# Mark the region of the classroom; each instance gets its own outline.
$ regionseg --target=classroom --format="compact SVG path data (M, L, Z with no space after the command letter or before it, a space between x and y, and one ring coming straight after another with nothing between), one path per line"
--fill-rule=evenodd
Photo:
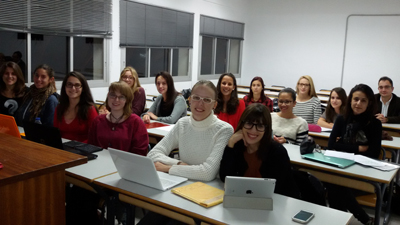
M33 85L33 77L29 76L37 65L45 61L54 68L56 75L56 85L58 92L61 88L62 80L66 73L73 70L81 71L87 78L94 101L104 101L107 97L108 88L111 83L119 80L121 70L127 66L132 66L137 69L141 84L147 95L158 95L157 89L154 83L154 71L168 70L173 74L175 88L179 91L192 87L198 80L209 80L216 84L220 75L227 70L235 75L238 85L249 86L254 76L263 77L266 86L277 85L294 88L299 77L303 75L310 75L313 79L316 90L343 87L348 94L351 88L360 83L368 84L376 94L378 90L378 79L385 75L392 79L395 87L393 93L400 95L400 89L396 88L400 81L399 71L400 45L398 41L400 37L400 1L392 0L339 0L335 1L323 0L167 0L111 0L81 2L65 1L54 3L50 0L39 1L31 0L15 4L9 1L0 1L0 23L0 53L10 57L17 51L22 53L21 60L26 63L25 77L27 86ZM148 28L130 26L130 21L137 20L145 12L154 14L156 19L165 19L170 14L177 14L186 19L174 31L188 32L189 41L184 44L148 44L147 40L154 41L170 33L162 25L155 28L163 30L152 39L150 31L144 38L146 43L142 45L129 43L130 33L121 29L127 26L132 33ZM30 27L26 10L41 19L40 5L51 4L52 10L48 10L45 19L78 15L83 28L74 31L59 24L36 20L38 27ZM222 34L206 31L207 21L220 25L227 30L233 26L239 29L236 33ZM395 215L389 224L397 224L399 220ZM138 11L128 11L134 8L131 3L140 6ZM68 13L61 10L64 6Z

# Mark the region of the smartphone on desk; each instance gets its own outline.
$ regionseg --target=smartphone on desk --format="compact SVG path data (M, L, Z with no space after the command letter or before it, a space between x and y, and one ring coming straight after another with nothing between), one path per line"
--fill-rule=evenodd
M306 211L302 210L299 212L294 216L292 218L293 221L304 224L308 223L314 216L314 213L313 213Z

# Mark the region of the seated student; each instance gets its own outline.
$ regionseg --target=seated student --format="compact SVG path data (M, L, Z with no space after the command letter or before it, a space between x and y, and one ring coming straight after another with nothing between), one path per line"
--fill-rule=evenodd
M272 178L276 179L275 193L277 193L292 197L299 197L299 193L292 175L290 160L286 150L282 145L276 142L271 138L272 134L271 117L269 110L263 105L256 103L247 107L240 118L239 124L235 132L229 140L224 152L221 162L219 173L221 181L225 181L225 176L235 176Z
M311 77L306 75L300 77L296 87L297 97L297 101L296 105L293 109L293 113L297 116L301 117L306 120L310 124L317 124L318 119L321 115L321 103L316 94L313 81Z
M99 113L99 115L108 114L109 112L106 107L105 104L103 104L98 107Z
M224 121L232 125L233 128L236 129L241 115L245 109L245 104L243 100L239 100L238 97L237 90L236 79L234 75L230 73L223 73L219 78L217 86L218 96L217 101L218 103L214 111L214 112L220 120Z
M194 85L191 93L190 104L192 116L180 119L168 134L148 153L148 157L152 159L155 163L157 170L191 179L203 181L210 181L214 179L218 173L219 165L225 146L233 131L231 126L215 117L213 111L217 104L216 100L217 92L213 83L209 81L201 80ZM173 149L179 149L180 160L167 157Z
M379 94L376 94L375 97L378 105L376 117L378 119L383 123L400 123L400 98L393 93L394 88L393 85L393 81L388 77L382 77L379 79L378 86Z
M293 108L296 104L296 94L294 90L290 88L285 88L280 91L278 95L278 105L281 112L271 114L272 120L272 129L274 136L274 140L279 143L287 143L300 144L308 135L308 124L304 119L293 114Z
M88 139L89 129L93 121L98 115L97 109L93 101L90 89L85 77L81 73L73 71L66 75L63 81L61 89L61 94L59 99L60 103L56 109L53 123L55 127L59 128L62 136L64 138L81 142L87 143Z
M381 140L382 126L380 121L373 116L376 109L376 103L373 91L369 86L362 84L357 84L351 91L349 95L344 115L339 115L336 120L328 142L328 149L336 149L334 150L359 154L373 158L378 158L381 147ZM353 190L348 188L335 185L328 185L328 198L330 206L333 208L345 211L350 211L358 220L364 224L373 224L373 219L369 217L367 213L360 206L355 199Z
M19 67L16 63L9 61L11 62L5 62L0 68L0 75L3 77L0 80L0 114L3 114L13 116L18 108L21 104L24 96L27 93L28 89L25 85L24 77Z
M339 87L332 89L332 90L330 94L329 99L326 110L324 112L319 119L317 125L322 126L320 127L330 128L332 129L334 123L338 115L342 115L344 114L344 110L346 105L347 97L346 93L344 89L340 87Z
M19 126L22 126L24 120L33 121L39 116L42 125L53 126L53 122L55 109L58 104L58 95L56 89L54 78L54 70L46 64L42 64L37 67L34 71L34 84L30 88L24 98L21 106L18 110L16 116L16 121Z
M137 114L135 115L141 116L142 113L145 107L146 101L146 97L145 90L141 87L137 73L135 69L129 66L122 71L120 77L120 81L123 81L127 83L131 88L133 93L134 93L134 97L132 103L132 113Z
M162 122L171 124L175 124L179 119L187 115L187 108L185 100L175 89L173 79L171 75L168 72L164 71L157 74L155 78L157 89L160 94L147 112L143 116L143 121L146 123L150 123L150 120L156 120Z
M111 83L105 104L110 113L106 115L100 115L94 119L91 127L89 131L89 138L88 143L101 147L105 149L109 147L137 154L142 155L147 155L149 140L147 130L144 124L136 114L132 114L131 107L133 96L133 94L129 86L125 82L119 81Z
M273 109L273 101L268 97L264 94L264 86L265 86L262 78L257 76L252 79L250 86L250 93L243 98L243 100L245 103L246 107L251 104L254 103L260 103L266 106L272 113Z

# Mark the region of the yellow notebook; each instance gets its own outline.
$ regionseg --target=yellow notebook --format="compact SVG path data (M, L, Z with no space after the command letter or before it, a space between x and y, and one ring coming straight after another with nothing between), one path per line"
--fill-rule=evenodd
M171 190L174 193L190 200L200 205L208 208L209 207L219 204L223 202L224 191L206 184L201 182L197 182L184 186L175 188Z

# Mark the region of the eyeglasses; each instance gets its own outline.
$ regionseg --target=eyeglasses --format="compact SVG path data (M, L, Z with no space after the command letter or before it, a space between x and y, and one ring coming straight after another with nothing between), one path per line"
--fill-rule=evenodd
M109 92L108 97L114 100L119 99L121 101L126 101L126 97L123 95L118 96L114 93L110 93Z
M279 99L278 104L283 105L288 105L292 103L294 101L286 101L280 100Z
M74 84L69 82L66 84L66 88L68 88L73 89L71 88L75 87L75 89L79 89L83 86L81 84L77 83Z
M209 104L213 103L215 100L211 98L203 98L197 95L191 95L191 99L194 101L198 101L202 100L204 103Z
M305 87L309 87L310 85L311 84L299 83L298 82L298 86L303 87L304 86Z
M253 126L255 126L257 131L262 132L264 132L266 127L264 127L266 126L262 124L258 124L247 122L245 122L243 128L244 128L249 130L253 128Z
M128 80L126 79L131 80L132 80L135 78L132 76L122 76L123 81L124 80Z

